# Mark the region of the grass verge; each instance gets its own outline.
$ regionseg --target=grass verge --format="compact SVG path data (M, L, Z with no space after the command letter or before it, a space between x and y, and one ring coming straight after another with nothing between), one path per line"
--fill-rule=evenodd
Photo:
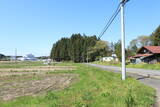
M142 63L140 64L127 64L127 67L130 68L136 68L145 69L156 70L160 70L160 63L156 64L150 64ZM100 61L96 61L92 63L96 64L105 65L118 66L120 67L121 65L121 63L117 63L105 62Z

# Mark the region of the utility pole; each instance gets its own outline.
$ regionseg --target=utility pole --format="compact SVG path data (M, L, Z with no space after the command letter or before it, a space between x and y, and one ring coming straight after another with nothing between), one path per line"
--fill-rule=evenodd
M88 53L88 49L87 52L87 63L88 65L88 60L89 58Z
M17 60L17 48L15 48L15 63Z
M129 0L120 0L121 4L120 3L121 13L121 47L122 51L121 49L122 53L121 51L122 55L122 69L121 67L122 73L122 80L125 80L126 78L126 64L125 60L126 62L125 55L125 27L124 14L124 9L125 3Z

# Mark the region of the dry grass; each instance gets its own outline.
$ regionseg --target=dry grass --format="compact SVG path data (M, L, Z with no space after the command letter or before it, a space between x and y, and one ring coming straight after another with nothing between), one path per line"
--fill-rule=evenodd
M64 88L69 86L73 81L73 80L77 78L78 74L66 74L62 73L58 74L53 72L57 72L61 71L65 72L76 69L76 67L72 66L41 66L43 65L35 66L29 66L32 64L29 62L22 62L22 65L19 61L17 64L14 62L7 62L1 61L0 63L3 65L5 65L3 68L3 66L0 68L0 101L5 100L12 100L18 97L25 96L31 96L46 92L52 90L59 90L64 89ZM12 65L13 63L15 67L11 68L7 67L4 67L6 66Z
M36 67L32 67L20 68L0 68L0 77L5 76L13 75L17 75L32 74L45 74L45 73L50 71L54 72L59 71L65 71L63 70L67 71L69 70L73 70L77 69L73 66L34 66Z
M63 89L68 86L70 85L70 83L79 75L71 74L46 74L44 75L33 75L15 76L6 78L6 77L3 78L2 76L0 79L0 99L3 100L11 100L17 97L23 96L34 95L45 92L51 90L59 90ZM7 82L6 80L7 78Z

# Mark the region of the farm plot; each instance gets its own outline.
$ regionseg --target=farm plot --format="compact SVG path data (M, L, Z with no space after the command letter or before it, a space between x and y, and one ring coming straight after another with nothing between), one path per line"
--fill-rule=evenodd
M37 67L33 67L19 68L0 68L0 77L5 76L13 75L17 75L32 74L45 74L46 72L50 72L65 71L63 70L67 71L69 70L73 70L77 69L73 66L35 66Z
M0 100L6 100L6 101L15 99L16 98L21 96L36 95L52 90L61 90L69 86L73 81L77 79L78 75L76 74L65 74L65 72L77 69L73 66L32 66L34 67L16 68L0 68ZM56 72L60 72L58 71L63 71L63 73L53 73Z
M0 100L11 100L17 97L30 95L34 95L45 92L51 90L60 90L65 88L70 85L70 83L79 75L71 74L45 74L47 75L43 75L29 76L25 75L25 77L21 76L13 77L11 80L11 78L6 81L6 79L0 78ZM32 80L29 80L23 78L27 78L27 77L31 78L32 76Z

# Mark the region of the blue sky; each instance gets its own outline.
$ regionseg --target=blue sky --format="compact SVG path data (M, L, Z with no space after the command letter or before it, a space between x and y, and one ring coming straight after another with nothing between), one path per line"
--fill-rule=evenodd
M36 56L49 55L53 43L54 43L62 37L69 37L73 33L79 33L89 35L99 35L105 24L115 10L120 0L0 0L0 53L7 55L13 55L16 47L18 51L18 55L24 55L30 53L34 54ZM160 8L159 3L160 5L160 0L130 0L126 6L126 46L133 39L141 35L150 35L160 24L160 13L159 15ZM104 40L111 42L115 42L120 39L120 16L118 16L112 25L102 38Z

